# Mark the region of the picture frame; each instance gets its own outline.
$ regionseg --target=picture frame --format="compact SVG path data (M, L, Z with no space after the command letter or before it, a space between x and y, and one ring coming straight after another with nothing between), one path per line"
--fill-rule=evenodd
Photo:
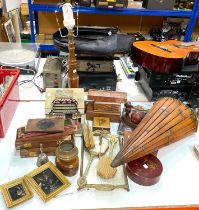
M6 205L8 208L13 207L26 201L33 197L33 194L29 186L24 178L25 177L20 177L20 178L13 180L4 184L0 186Z
M8 19L7 21L3 23L5 32L9 42L11 43L15 43L16 41L16 37L14 27L11 19Z
M22 32L22 24L20 16L20 12L18 8L15 9L8 12L8 15L12 22L15 34L16 42L21 42L21 35L20 35Z
M29 173L24 176L38 194L43 201L46 202L57 195L62 191L71 185L71 184L67 178L59 171L53 163L49 161L45 164L41 166Z

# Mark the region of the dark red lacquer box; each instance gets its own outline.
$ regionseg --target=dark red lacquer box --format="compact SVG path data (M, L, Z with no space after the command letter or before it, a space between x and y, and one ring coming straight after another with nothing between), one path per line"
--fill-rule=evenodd
M2 138L5 136L10 124L16 110L17 106L19 102L19 88L17 82L19 75L20 71L16 69L0 69L0 85L4 85L3 84L8 77L11 76L11 81L10 79L9 85L6 89L5 93L0 98L0 137Z
M126 167L127 171L127 174L130 179L138 184L146 186L154 185L155 184L159 181L161 173L162 173L163 169L162 165L159 159L155 156L151 154L145 156L127 163Z

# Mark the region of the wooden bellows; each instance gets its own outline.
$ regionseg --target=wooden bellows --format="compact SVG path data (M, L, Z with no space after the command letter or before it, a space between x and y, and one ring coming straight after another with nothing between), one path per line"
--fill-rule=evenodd
M144 156L148 154L152 153L163 147L175 142L197 131L197 119L191 109L180 101L179 100L167 97L165 97L158 100L153 106L141 122L133 132L128 140L124 144L115 158L111 164L112 167L116 167L120 165Z

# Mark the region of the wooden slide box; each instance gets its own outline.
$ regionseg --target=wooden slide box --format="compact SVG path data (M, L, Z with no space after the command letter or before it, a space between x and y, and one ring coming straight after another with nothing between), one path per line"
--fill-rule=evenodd
M122 103L126 103L127 101L127 93L125 92L110 91L104 90L100 90L90 89L88 92L88 100L91 100L101 102L107 102Z
M29 119L28 121L25 129L26 133L35 132L53 133L64 132L64 119L62 118L42 118L38 119Z
M49 134L46 133L45 135L41 133L25 133L25 127L18 128L17 130L17 134L15 143L15 147L17 150L22 149L35 148L39 148L40 146L40 144L42 144L44 148L53 147L57 146L59 141L62 140L70 140L70 139L74 140L74 135L76 131L76 127L71 126L73 127L66 126L65 128L67 128L65 132L61 133Z
M120 122L121 118L120 117L120 113L116 113L109 111L111 112L100 111L96 110L98 111L93 110L93 106L92 102L90 103L88 103L87 108L86 115L86 119L89 120L93 120L94 117L105 117L110 118L110 121L113 122Z
M53 147L57 147L59 144L59 140L55 139L52 140L35 142L21 142L16 140L15 145L16 150L29 149L36 148L40 148L40 144L42 144L43 148Z
M119 113L121 112L121 105L120 103L104 102L96 102L98 101L94 102L94 111L101 111Z
M20 152L20 156L21 158L32 157L38 157L41 152L40 153L40 148L33 148L29 149L21 149ZM43 148L43 151L46 155L51 156L55 156L55 152L57 147L58 146L54 147Z
M18 139L16 139L15 143L15 147L17 150L24 149L36 148L40 148L40 144L42 144L43 148L53 147L57 147L59 145L59 141L63 139L60 139L53 138L53 139L36 140L33 141L28 139L25 141L21 141ZM65 140L75 141L74 140L74 135L70 135L65 138L64 139Z
M91 120L92 121L94 117L105 117L110 118L110 121L113 122L117 123L120 122L120 116L119 114L109 113L104 113L98 112L100 113L92 112L87 112L86 114L86 118L87 120Z
M76 131L76 126L72 126L70 127L66 126L64 132L50 134L48 133L25 133L25 127L18 128L17 130L17 134L16 139L17 139L23 142L27 142L27 138L30 141L37 141L47 139L45 140L52 139L63 139L70 135L74 135Z

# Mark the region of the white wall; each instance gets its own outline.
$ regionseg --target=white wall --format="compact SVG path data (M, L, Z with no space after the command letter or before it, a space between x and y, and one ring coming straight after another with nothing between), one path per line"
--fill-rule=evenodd
M4 0L4 11L6 11L7 12L20 7L20 5L21 1L19 0Z

